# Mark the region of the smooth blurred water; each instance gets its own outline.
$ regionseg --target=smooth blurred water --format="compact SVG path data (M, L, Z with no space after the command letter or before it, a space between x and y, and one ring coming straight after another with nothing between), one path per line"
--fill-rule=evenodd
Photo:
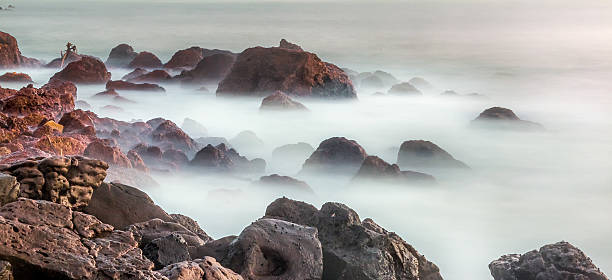
M164 209L193 216L214 238L238 233L249 223L264 214L265 208L276 196L289 195L320 206L324 201L339 201L352 206L362 218L369 217L397 233L439 266L445 279L490 279L487 263L505 253L521 253L557 241L567 240L585 251L604 272L612 273L610 202L612 198L612 96L612 58L612 3L606 1L475 1L278 2L118 1L16 1L14 11L0 11L0 30L14 34L24 55L49 60L55 58L68 40L76 44L80 52L106 58L111 48L126 41L137 50L153 51L165 62L175 51L195 45L239 51L255 45L273 46L283 37L340 66L362 71L386 70L404 81L418 75L432 82L436 88L420 98L373 97L370 89L360 89L358 102L332 103L303 100L310 114L260 114L258 109L261 99L224 99L166 84L167 96L155 98L145 93L124 93L138 104L121 106L125 113L105 112L99 109L110 102L89 99L104 86L79 86L78 97L91 103L95 112L125 120L167 117L180 125L186 116L205 124L211 136L231 138L243 130L252 130L266 143L261 149L240 151L250 157L261 156L269 162L267 173L296 174L305 158L297 158L288 163L271 160L271 149L288 143L307 142L316 147L323 139L341 135L358 141L369 152L393 163L402 140L424 139L433 141L473 168L470 172L435 172L439 185L430 188L375 185L367 188L349 187L345 178L305 178L317 194L312 196L255 189L249 184L256 176L239 177L153 174L163 187L146 190ZM520 117L544 124L547 130L541 133L489 132L469 129L469 121L491 105L512 108ZM449 88L462 93L478 92L489 96L485 99L443 98L437 94ZM38 84L45 84L54 70L28 70ZM126 72L113 70L113 79L119 79Z

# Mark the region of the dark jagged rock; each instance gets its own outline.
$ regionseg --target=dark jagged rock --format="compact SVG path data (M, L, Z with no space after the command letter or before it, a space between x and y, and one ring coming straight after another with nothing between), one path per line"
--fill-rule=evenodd
M466 164L456 159L449 153L430 141L420 140L409 140L411 141L406 141L401 144L397 159L397 164L403 167L420 168L469 168Z
M155 239L145 245L142 249L144 256L153 261L156 269L160 269L171 264L191 260L189 253L188 246L185 240L182 236L175 233L173 233L166 236Z
M202 168L213 171L234 171L261 172L265 171L265 161L258 159L249 160L239 154L233 149L228 149L225 144L220 144L216 147L209 144L205 147L196 153L195 157L191 160L190 165L195 167Z
M407 82L404 82L399 84L393 85L390 90L389 88L388 94L398 95L405 96L411 96L422 95L421 91L420 91L411 84Z
M321 61L315 54L307 52L297 51L280 48L270 48L256 47L245 50L238 56L234 65L228 75L221 82L217 90L217 96L237 95L244 96L265 96L279 90L290 95L335 98L356 98L356 93L348 76L339 68L332 64Z
M63 126L63 132L67 132L80 131L88 127L93 127L94 125L93 118L96 118L95 114L89 111L85 111L80 109L78 109L63 114L61 118L58 123Z
M10 72L8 72L0 76L0 82L4 82L23 83L33 83L32 79L28 74L24 73Z
M285 110L292 111L290 110L296 111L294 110L301 111L307 111L308 109L302 104L293 100L287 95L280 91L276 91L275 93L268 96L263 99L259 110L265 110L272 111L276 110L276 111L280 110L281 111Z
M195 141L190 137L181 129L173 122L169 120L165 120L156 126L152 125L150 126L155 127L151 134L151 138L153 142L162 144L167 143L171 144L178 149L180 149L187 153L197 150L197 145Z
M598 268L593 264L592 260L588 257L579 249L567 242L562 241L554 244L545 245L538 250L534 250L521 255L515 254L505 255L490 263L489 267L491 274L495 280L511 280L534 279L560 280L571 279L596 280L608 280L608 277Z
M217 83L225 77L229 72L235 61L236 56L232 54L219 53L202 58L193 70L184 71L174 78L180 80L184 84L194 84L213 83Z
M329 171L335 171L339 170L352 172L358 169L367 156L366 152L356 141L347 139L343 137L335 137L324 140L308 159L304 162L302 171L310 172L313 171L320 171L324 172Z
M165 92L165 89L159 85L147 83L134 83L118 80L114 81L108 81L106 84L106 89L122 90L135 91L148 91L161 92Z
M506 108L498 107L493 107L483 111L478 117L471 122L473 126L485 128L493 128L523 130L541 130L544 128L540 124L530 121L522 120L511 110Z
M172 77L169 73L163 70L156 70L149 72L133 78L127 80L130 82L137 83L147 82L152 83L168 82Z
M133 69L138 68L151 69L162 68L163 66L161 60L155 55L149 52L144 51L139 53L134 57L134 58L128 65L127 67Z
M125 81L127 81L143 75L149 73L149 71L145 69L141 68L137 68L122 77L121 79Z
M175 222L181 225L190 231L196 234L205 242L213 241L212 240L212 239L199 225L196 221L189 217L181 214L170 214L170 215Z
M147 194L140 190L126 185L115 183L103 183L100 187L95 190L88 205L83 210L84 212L95 216L103 222L111 225L117 228L123 229L129 225L148 221L152 219L160 219L164 221L172 222L173 220L161 207L157 206Z
M259 180L255 182L255 184L266 187L270 187L279 188L283 190L293 190L301 192L313 193L313 191L309 185L305 182L288 176L281 176L277 174L274 174L266 176L262 176Z
M176 52L166 64L164 64L164 68L175 69L190 69L196 66L204 57L202 48L193 46L187 49L180 50Z
M201 259L196 259L192 261L186 261L173 264L165 267L159 271L160 274L166 277L170 280L244 280L241 276L229 269L224 267L215 260L214 258L206 256Z
M69 81L78 84L103 84L110 80L111 76L111 73L107 71L106 67L103 62L94 57L84 56L81 60L75 61L70 63L63 69L52 77L51 80L58 80Z
M107 59L105 63L108 67L119 68L123 68L127 67L132 60L138 55L130 45L126 44L119 44L111 50Z
M397 184L430 183L436 182L433 176L423 173L411 171L400 171L398 164L390 164L376 156L368 156L363 162L357 173L353 178L353 183L370 183L371 181L386 182Z
M280 219L299 224L318 228L318 237L321 242L323 254L323 280L364 279L387 279L392 280L409 279L442 280L438 267L427 259L395 233L387 231L376 224L370 219L361 220L355 211L343 204L329 202L324 204L318 212L315 206L281 197L268 206L265 218Z
M17 41L14 37L7 33L0 31L0 68L28 67L31 67L40 65L39 61L34 59L23 56L19 50Z
M281 39L280 43L279 44L279 48L288 49L290 50L303 51L303 50L299 45L291 43L284 39Z

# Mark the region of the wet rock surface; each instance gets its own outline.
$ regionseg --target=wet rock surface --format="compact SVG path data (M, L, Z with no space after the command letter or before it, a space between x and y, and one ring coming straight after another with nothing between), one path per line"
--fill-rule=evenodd
M78 84L103 84L110 80L111 76L111 73L107 71L106 67L103 62L96 58L87 56L83 56L80 60L69 63L65 68L51 77L51 80L56 80L69 81Z
M158 85L149 83L135 83L118 80L115 81L108 81L106 84L106 89L108 90L112 89L117 90L140 91L164 92L166 92L164 88Z
M366 152L356 141L347 139L343 137L333 137L323 141L304 163L303 166L302 172L323 171L327 170L356 171L361 165L367 156Z
M155 55L154 54L149 52L144 51L139 53L134 57L134 58L128 65L127 67L131 69L140 68L149 69L153 69L162 68L162 63L160 59Z
M187 49L180 50L176 52L166 64L164 64L164 68L175 69L190 69L194 67L202 60L204 56L202 48L193 46Z
M4 82L23 83L29 83L33 82L32 79L28 74L24 73L10 72L8 72L0 76L0 82Z

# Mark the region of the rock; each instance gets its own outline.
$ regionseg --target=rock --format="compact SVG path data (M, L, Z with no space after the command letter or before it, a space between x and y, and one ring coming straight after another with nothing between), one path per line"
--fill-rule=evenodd
M119 93L117 92L113 89L107 89L107 90L97 93L93 96L93 98L104 99L111 99L119 96Z
M292 190L301 192L314 193L314 192L311 188L307 183L288 176L281 176L277 174L273 174L268 176L262 176L258 181L254 182L257 185L268 187L280 188L282 190Z
M514 130L541 130L543 129L542 125L531 121L522 120L511 110L506 108L498 107L493 107L483 111L478 117L471 122L472 126L483 128L496 128Z
M92 158L101 160L111 165L126 168L132 168L131 162L125 154L123 154L119 148L111 146L107 141L100 140L96 140L91 142L84 151L83 155Z
M167 82L172 78L170 74L167 72L163 70L156 70L149 72L133 78L132 78L127 81L134 83L140 83L145 82L154 83Z
M372 181L396 184L432 183L436 181L433 176L423 173L411 171L400 171L398 164L390 164L376 156L368 156L363 162L356 175L352 179L354 183L371 183Z
M242 277L231 270L222 266L213 258L208 256L201 259L196 259L192 261L186 261L173 264L165 267L158 272L170 280L242 280Z
M301 279L308 280L321 279L323 272L323 257L320 243L317 237L317 229L275 219L260 219L244 229L235 241L231 243L227 256L220 262L231 269L239 273L246 279Z
M420 91L408 82L404 82L392 86L390 90L389 88L388 94L398 95L407 96L411 96L422 95L421 91Z
M100 187L95 190L88 205L82 211L95 216L103 222L112 225L116 228L124 229L129 225L145 222L154 219L159 219L170 222L174 220L160 207L157 206L147 194L133 187L116 183L103 183Z
M114 81L108 81L106 84L106 90L112 89L116 90L139 91L165 92L165 89L159 85L147 83L134 83L118 80Z
M403 167L420 168L469 168L466 164L456 159L449 153L430 141L420 140L409 140L411 141L406 141L401 144L397 159L397 164Z
M356 93L348 76L339 68L332 64L321 61L315 54L279 48L270 48L256 47L245 50L238 56L234 65L227 76L221 82L217 90L217 96L237 95L256 96L265 96L276 91L282 91L290 95L335 98L356 98Z
M16 201L18 197L20 189L20 185L17 181L16 177L2 173L0 173L0 206L4 205L8 203Z
M193 137L205 137L208 133L207 129L200 123L190 118L185 118L181 126L181 129Z
M151 134L151 138L154 143L169 143L173 146L187 153L197 150L197 146L196 142L174 123L169 120L165 120L157 126L152 125L150 126L155 127Z
M380 77L373 75L371 75L361 80L359 85L362 87L375 89L379 89L385 87L384 83Z
M249 153L253 153L261 150L264 145L264 143L254 132L249 130L239 132L236 136L229 140L230 144L234 147L241 150L241 151L245 151Z
M290 110L307 111L308 109L302 104L293 100L287 95L280 91L276 91L275 93L268 96L263 99L259 110Z
M75 104L75 108L82 109L84 110L91 109L91 105L85 101L81 100L78 100L74 102Z
M59 57L54 59L44 66L47 68L61 68L66 66L70 63L81 60L82 58L86 56L87 55L81 55L76 53L72 51L69 51L65 56L65 58ZM62 58L63 60L63 65L62 62Z
M224 144L226 146L231 148L231 146L226 138L222 137L200 137L195 140L202 146L205 146L209 144L216 146L220 144Z
M179 262L191 260L189 253L187 244L184 238L180 235L173 233L172 234L162 237L153 240L144 246L143 250L143 254L154 263L156 269L160 269L168 265Z
M363 148L356 141L347 139L343 137L335 137L324 140L303 164L302 172L311 172L316 171L331 172L335 171L354 172L359 168L367 156L367 154Z
M279 48L287 49L290 50L303 51L303 49L298 45L291 43L284 39L281 39L280 43L279 44Z
M153 54L149 52L144 51L139 53L138 53L134 59L129 63L127 67L133 69L138 68L151 69L162 68L162 65L163 66L161 61L158 57Z
M28 58L22 55L18 47L17 41L14 37L7 33L0 31L0 68L30 67L39 65L38 61L34 59Z
M107 59L105 63L108 67L115 68L123 68L127 67L132 60L138 55L130 45L126 44L119 44L111 50Z
M175 165L180 167L183 166L187 165L189 162L189 160L185 153L180 150L173 149L169 149L169 150L164 151L162 155L162 159Z
M203 245L208 241L200 238L197 234L190 231L181 225L172 221L167 222L160 219L153 219L148 221L134 224L128 226L127 230L133 233L141 248L145 247L154 240L168 236L172 234L175 234L182 237L185 243L190 250Z
M181 225L190 231L198 235L204 242L208 242L213 240L199 225L196 221L189 217L181 214L170 214L170 215L175 222Z
M62 125L58 124L53 121L47 121L42 125L37 128L36 129L32 134L34 137L41 138L47 136L56 136L62 133L63 127Z
M38 114L47 117L51 119L55 119L65 113L74 110L74 100L76 97L76 87L72 82L53 81L36 90L33 86L24 87L14 94L3 100L2 113L11 116L24 116Z
M68 207L49 202L21 199L15 202L0 207L0 239L13 241L8 246L0 246L0 258L7 260L11 263L15 279L163 279L160 275L151 271L153 264L143 256L132 235L128 232L113 230L113 227L102 223L93 216L71 211Z
M562 241L554 244L545 245L538 250L534 250L521 255L515 254L505 255L490 263L489 267L491 274L495 280L545 279L550 280L575 279L594 280L608 280L608 277L595 266L590 258L588 257L579 249L567 242Z
M111 73L107 71L106 67L103 62L93 57L84 56L81 60L69 63L66 67L52 77L51 80L56 80L69 81L78 84L103 84L110 80L111 76Z
M323 270L322 279L326 280L337 279L387 279L391 280L410 279L441 280L442 278L436 265L432 263L397 235L382 228L369 219L361 221L357 213L344 204L328 202L318 211L314 206L284 198L280 198L268 206L265 218L280 219L295 223L317 228L323 251Z
M94 127L93 117L94 119L96 115L89 111L85 111L78 109L63 114L61 118L58 123L63 126L63 132L81 131L88 127Z
M145 69L141 68L136 68L131 72L125 75L121 78L122 80L127 81L143 75L149 73L149 71Z
M7 261L0 261L0 280L14 280L12 269L12 265Z
M407 81L412 85L421 90L428 90L433 89L433 85L426 80L420 77L415 77Z
M307 158L314 152L314 148L310 144L303 142L299 142L295 144L288 144L275 148L272 152L272 158L276 160L283 161L289 161L302 160Z
M37 140L34 145L34 147L51 154L58 155L77 155L82 154L86 147L86 143L85 143L78 139L72 137L62 136L47 136Z
M198 152L196 154L189 164L194 167L201 169L213 171L239 171L259 173L265 171L266 162L262 159L257 159L249 160L239 154L233 149L228 149L224 144L220 144L216 147L209 144Z
M213 83L217 83L221 80L226 77L234 63L236 58L233 54L218 53L213 55L207 56L200 60L194 69L184 71L179 75L174 78L180 80L184 84L194 84Z
M0 76L0 82L25 83L33 83L32 79L28 74L24 73L10 72L8 72Z
M388 87L398 83L399 81L394 76L389 73L382 71L378 70L374 72L366 72L355 74L354 80L359 82L360 87L379 89L384 87Z
M203 49L199 47L194 46L187 49L177 51L168 62L164 64L164 68L173 69L191 69L195 67L203 58Z

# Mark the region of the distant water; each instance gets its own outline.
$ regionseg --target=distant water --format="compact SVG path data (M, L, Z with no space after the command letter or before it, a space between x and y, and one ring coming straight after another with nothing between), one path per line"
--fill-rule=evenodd
M520 253L564 239L582 248L607 274L612 274L611 213L612 179L612 1L473 1L270 2L124 1L14 1L14 11L0 11L0 29L17 37L23 55L49 60L57 56L67 41L75 42L80 52L106 59L111 48L120 43L129 43L138 51L153 51L165 62L176 50L194 46L227 49L237 52L254 45L273 46L283 37L335 64L361 71L386 70L404 81L418 75L432 82L436 88L421 99L372 98L372 90L359 89L360 102L336 105L304 100L312 112L307 116L259 115L259 100L224 100L169 85L167 97L156 98L125 94L140 104L124 106L125 114L115 114L97 110L105 104L88 98L102 90L102 86L79 87L79 98L91 102L97 113L126 120L166 117L180 124L186 116L197 120L207 127L211 136L232 137L242 130L253 130L266 144L265 149L247 156L262 156L270 163L268 171L294 176L304 159L283 163L270 161L270 150L280 145L304 141L316 147L322 139L341 135L357 140L369 152L394 163L397 147L406 139L432 140L474 169L468 173L437 173L440 184L432 188L391 188L376 185L368 189L351 189L335 177L309 181L317 193L317 197L297 197L318 205L329 200L344 202L356 209L362 218L371 217L389 230L395 231L440 267L445 279L490 279L487 264L505 253ZM263 194L251 191L247 178L154 175L163 187L146 191L167 210L192 215L214 238L237 233L252 221L262 216L266 205L281 193ZM512 108L521 117L542 123L548 130L544 133L490 133L468 129L467 124L484 109L496 105ZM489 99L471 100L439 98L438 93L448 88L461 93L479 92ZM40 70L30 72L38 83L45 83L54 71ZM218 196L217 189L242 190L242 195ZM125 72L113 70L113 78L120 78Z

